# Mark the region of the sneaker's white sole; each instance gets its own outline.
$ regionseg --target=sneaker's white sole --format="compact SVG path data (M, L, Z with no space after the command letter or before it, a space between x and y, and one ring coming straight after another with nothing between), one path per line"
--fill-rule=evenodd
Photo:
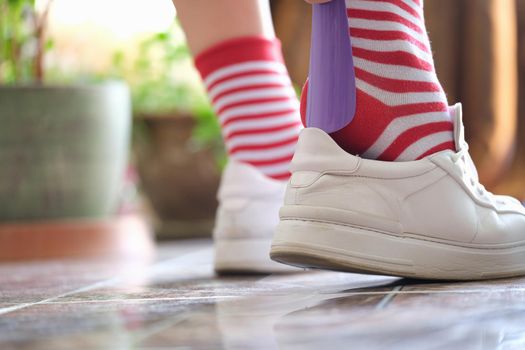
M521 275L525 273L525 246L503 247L471 247L456 245L452 242L437 242L425 237L402 236L349 225L330 222L321 222L309 219L283 219L278 226L271 249L271 259L294 266L360 273L383 274L413 278L452 280L473 280L510 277Z
M271 239L257 239L253 238L247 239L224 239L216 238L214 241L215 257L214 261L215 271L219 274L248 274L255 273L262 274L296 272L300 270L295 267L278 263L271 260L269 255L271 244Z

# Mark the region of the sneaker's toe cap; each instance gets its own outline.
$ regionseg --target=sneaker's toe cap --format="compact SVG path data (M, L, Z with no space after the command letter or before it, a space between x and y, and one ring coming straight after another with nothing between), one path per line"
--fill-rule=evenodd
M494 245L494 249L499 245L503 246L514 245L525 245L525 211L518 201L518 205L521 207L521 211L512 210L497 212L492 210L482 214L479 221L476 235L472 243Z

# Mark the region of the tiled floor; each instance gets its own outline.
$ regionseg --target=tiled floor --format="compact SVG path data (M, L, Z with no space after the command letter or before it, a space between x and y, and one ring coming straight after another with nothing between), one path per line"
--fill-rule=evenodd
M245 276L218 278L212 272L212 251L210 242L205 240L162 244L157 261L127 263L80 261L62 261L0 265L0 349L165 349L180 348L213 349L217 348L238 349L485 349L525 349L525 278L483 282L457 283L429 283L387 277L311 271L291 275Z

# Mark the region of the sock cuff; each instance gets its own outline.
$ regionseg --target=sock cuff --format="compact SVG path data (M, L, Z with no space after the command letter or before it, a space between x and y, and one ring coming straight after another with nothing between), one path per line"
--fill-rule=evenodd
M234 64L250 61L271 61L284 63L280 40L276 38L270 39L260 36L248 36L225 40L211 47L198 54L195 58L195 65L203 78L207 76L218 69Z

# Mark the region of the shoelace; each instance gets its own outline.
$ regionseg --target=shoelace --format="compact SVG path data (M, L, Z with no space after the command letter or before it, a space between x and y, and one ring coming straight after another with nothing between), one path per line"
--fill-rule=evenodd
M471 172L469 168L469 163L466 158L469 157L468 152L468 148L464 148L457 153L452 156L454 163L460 168L462 172L467 178L471 185L477 192L480 196L491 195L493 194L487 191L485 187L475 179Z

